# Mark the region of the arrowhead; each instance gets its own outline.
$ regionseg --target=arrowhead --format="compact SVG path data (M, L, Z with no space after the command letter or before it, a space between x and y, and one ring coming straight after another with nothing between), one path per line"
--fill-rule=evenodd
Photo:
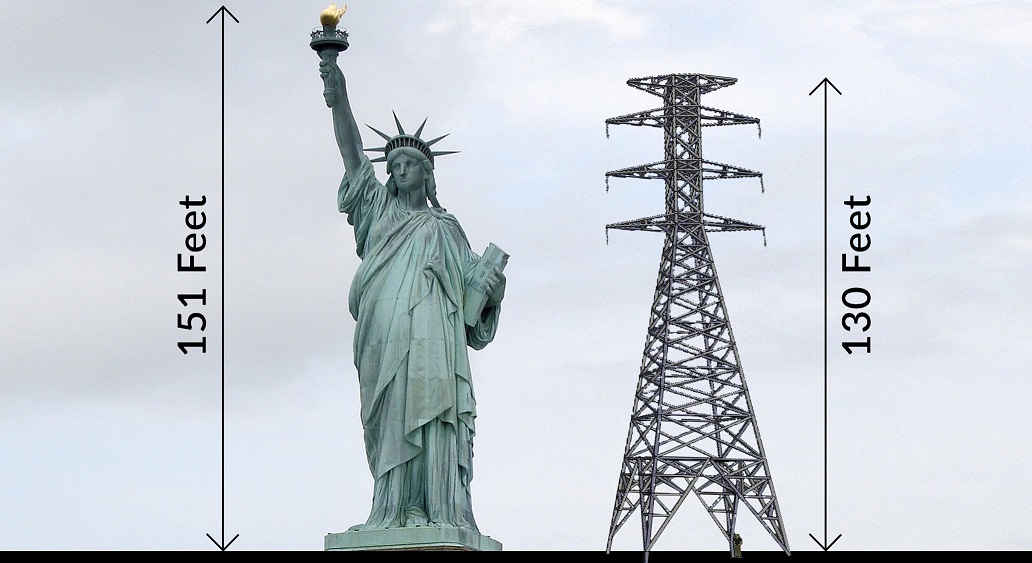
M840 534L829 544L825 545L812 534L808 534L825 552L831 549L831 547L843 536Z
M809 95L811 95L818 90L822 86L826 85L831 86L831 88L835 90L839 95L843 95L838 89L829 79L825 77L810 93Z
M224 545L215 540L212 534L204 534L207 538L212 540L212 543L215 543L219 548L223 552L229 549L230 545L237 539L235 538L240 537L240 533L233 536L233 539L230 539L229 542ZM814 536L809 536L812 537Z
M223 5L205 22L210 23L215 17L221 13L226 14L239 24L239 20ZM224 21L224 15L223 18Z

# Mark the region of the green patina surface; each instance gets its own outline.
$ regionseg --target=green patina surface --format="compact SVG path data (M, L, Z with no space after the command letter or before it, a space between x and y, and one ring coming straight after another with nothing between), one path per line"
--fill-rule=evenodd
M327 549L332 545L381 546L452 545L465 549L500 549L500 543L480 535L473 516L470 489L476 409L467 348L483 349L495 336L506 282L500 266L474 253L457 219L439 205L433 171L435 153L420 136L423 127L409 135L397 121L398 135L393 138L377 131L388 142L382 150L389 176L385 184L376 179L370 160L363 153L363 144L348 99L344 76L334 57L322 50L320 67L326 103L332 110L334 129L345 171L337 196L337 207L354 229L357 254L362 259L351 285L348 308L356 321L353 358L358 372L362 420L368 464L375 481L371 511L366 522L327 537Z
M324 549L328 551L421 550L502 551L502 544L487 536L462 528L410 527L390 529L332 533L325 536Z

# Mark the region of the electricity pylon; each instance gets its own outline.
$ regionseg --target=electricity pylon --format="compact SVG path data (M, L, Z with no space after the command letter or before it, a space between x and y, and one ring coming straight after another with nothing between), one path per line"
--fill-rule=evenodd
M607 186L609 177L665 180L665 209L663 214L607 225L607 229L664 232L665 238L606 551L611 549L614 536L636 509L640 512L645 558L686 498L695 494L719 527L734 555L736 518L739 507L745 505L786 553L790 553L786 534L707 237L708 232L762 230L762 226L703 212L703 180L757 177L762 182L762 173L701 158L701 127L759 123L759 119L700 105L701 95L735 83L735 78L696 74L669 74L628 80L628 85L663 98L663 107L607 119L607 126L617 124L657 127L664 131L664 161L607 172Z

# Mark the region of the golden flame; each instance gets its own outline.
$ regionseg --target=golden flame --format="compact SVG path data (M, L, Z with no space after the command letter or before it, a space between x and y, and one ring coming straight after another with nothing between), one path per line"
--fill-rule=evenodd
M339 23L341 16L345 13L347 6L345 5L338 9L336 4L332 4L320 13L320 23L323 25L336 25Z

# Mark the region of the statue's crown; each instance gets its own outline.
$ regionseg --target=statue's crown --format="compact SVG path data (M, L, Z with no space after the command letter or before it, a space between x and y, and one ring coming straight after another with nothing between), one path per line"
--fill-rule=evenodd
M426 156L433 167L434 157L458 152L460 151L434 151L429 147L449 135L447 134L425 142L420 135L427 121L426 118L414 134L406 133L395 112L394 117L398 132L397 136L390 136L368 125L370 129L382 137L386 142L384 147L364 148L365 151L373 151L382 152L383 156L372 160L371 162L385 162L391 151L397 148L405 147L414 148Z

